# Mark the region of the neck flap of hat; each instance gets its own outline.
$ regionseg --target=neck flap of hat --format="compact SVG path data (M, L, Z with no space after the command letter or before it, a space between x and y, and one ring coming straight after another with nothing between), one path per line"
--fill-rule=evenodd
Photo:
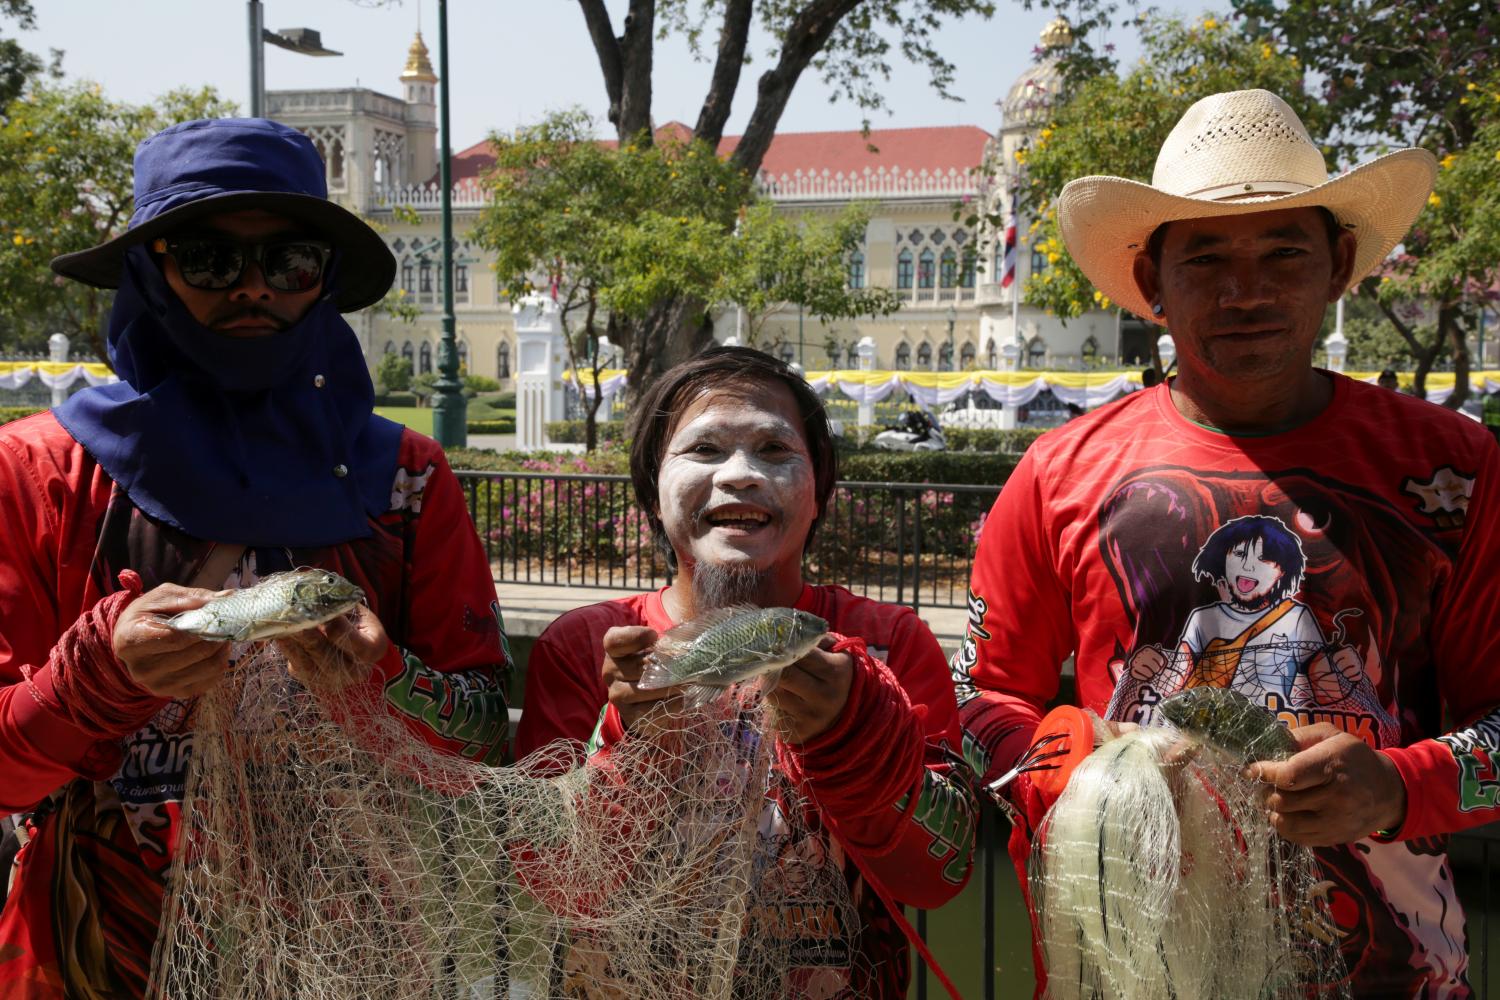
M204 540L260 546L314 547L371 535L369 519L388 509L402 427L372 414L373 389L357 339L335 307L331 290L296 324L269 337L233 338L199 325L170 289L144 247L131 248L111 316L107 346L121 382L80 391L55 411L57 419L146 514Z

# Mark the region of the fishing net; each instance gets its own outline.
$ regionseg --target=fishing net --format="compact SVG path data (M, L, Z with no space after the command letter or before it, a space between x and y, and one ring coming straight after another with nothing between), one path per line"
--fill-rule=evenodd
M789 979L809 966L850 962L849 954L818 954L839 947L764 916L795 904L850 929L859 927L837 852L804 849L819 842L802 808L776 780L764 715L752 688L664 722L658 737L625 741L580 767L577 744L549 749L510 769L473 763L431 750L362 683L341 690L311 690L292 678L274 644L263 644L237 663L226 682L198 703L194 753L179 850L153 966L152 997L298 1000L380 998L765 998L795 995Z
M1259 783L1242 776L1243 762L1207 745L1186 746L1175 729L1143 728L1106 741L1078 767L1039 828L1032 853L1030 881L1048 975L1048 996L1054 1000L1163 1000L1192 997L1240 1000L1349 997L1336 929L1313 853L1276 837L1265 816Z

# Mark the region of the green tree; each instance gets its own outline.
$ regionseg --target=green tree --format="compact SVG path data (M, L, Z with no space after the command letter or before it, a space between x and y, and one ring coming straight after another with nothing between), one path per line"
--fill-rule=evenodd
M793 91L809 66L867 116L885 106L881 86L888 78L893 50L926 69L937 92L949 97L954 68L938 51L932 35L945 18L994 14L993 0L629 0L620 32L616 33L605 0L579 0L609 98L609 119L622 146L652 144L652 72L655 40L670 33L686 37L695 55L708 61L707 44L714 43L710 81L690 138L709 150L717 150L747 63L750 30L757 19L774 41L769 66L756 82L753 108L729 162L746 178L756 175ZM704 347L710 337L701 301L679 294L657 301L645 316L621 323L611 338L627 346L631 389L637 393L667 368ZM733 225L733 211L714 220L723 228Z
M403 392L410 389L413 377L412 369L410 361L398 353L389 352L382 355L376 366L376 379L384 392Z
M47 264L53 256L93 246L125 230L132 210L132 164L135 148L143 138L177 121L233 114L234 106L221 100L212 89L172 91L150 105L138 106L109 100L98 86L85 83L64 86L35 80L27 92L11 103L0 125L0 337L0 350L41 350L51 332L64 332L76 343L89 342L101 359L106 357L101 330L113 294L53 276Z
M1459 383L1445 405L1459 407L1468 395L1468 334L1476 328L1478 310L1496 281L1496 234L1500 227L1495 188L1496 119L1500 116L1500 78L1494 65L1500 19L1491 0L1421 0L1409 4L1386 0L1230 0L1236 11L1255 23L1306 67L1329 114L1326 138L1341 166L1392 147L1421 146L1434 152L1443 163L1434 198L1418 220L1400 258L1382 274L1363 283L1363 293L1374 296L1416 360L1415 392L1425 394L1425 375L1444 353L1450 357ZM1420 332L1406 315L1419 298L1436 321Z
M1018 197L1023 217L1029 218L1029 243L1050 265L1026 279L1024 299L1066 320L1093 308L1109 308L1112 304L1094 287L1065 251L1057 226L1054 202L1065 183L1077 177L1105 173L1150 183L1159 148L1191 103L1216 92L1260 87L1286 98L1316 137L1324 115L1302 89L1302 71L1296 59L1276 50L1269 39L1234 27L1218 17L1206 16L1193 22L1155 16L1142 21L1143 54L1139 62L1121 76L1109 71L1079 84L1053 109L1051 121L1015 156L1024 178ZM1002 228L1004 221L993 217L990 224Z
M4 116L5 110L9 104L23 93L28 82L43 71L44 65L41 59L21 46L17 39L0 37L0 117ZM35 16L34 7L30 0L0 0L0 17L15 21L21 30L31 30L35 28ZM61 53L53 50L52 70L55 74Z
M712 308L738 304L759 318L776 303L797 302L822 319L889 313L897 305L889 292L846 289L844 263L848 252L860 241L868 216L858 209L834 219L785 220L768 205L748 204L744 173L699 142L668 142L612 148L597 142L589 116L575 111L556 114L539 124L491 137L497 161L487 180L493 196L474 231L474 240L495 252L495 271L507 295L519 296L545 288L556 301L572 370L597 377L605 363L600 337L620 343L621 331L668 301L697 303L693 322L711 336ZM586 413L586 447L596 445L596 414L602 400L594 395Z

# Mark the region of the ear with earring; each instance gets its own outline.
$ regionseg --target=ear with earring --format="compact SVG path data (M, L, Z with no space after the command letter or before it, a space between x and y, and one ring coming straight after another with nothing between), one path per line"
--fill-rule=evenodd
M1164 312L1162 305L1159 303L1153 303L1151 307L1152 314L1158 317L1162 316Z

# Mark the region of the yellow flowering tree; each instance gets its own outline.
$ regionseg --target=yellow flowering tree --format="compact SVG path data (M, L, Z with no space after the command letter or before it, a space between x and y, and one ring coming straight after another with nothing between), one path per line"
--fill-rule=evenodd
M1052 122L1038 131L1024 151L1024 181L1019 195L1027 243L1048 266L1030 275L1023 288L1026 302L1042 306L1065 320L1097 308L1110 308L1113 304L1094 287L1068 255L1057 226L1055 199L1068 180L1092 174L1109 174L1150 182L1158 150L1173 126L1192 103L1212 93L1260 86L1284 96L1302 116L1315 136L1322 121L1321 111L1301 90L1302 72L1296 59L1275 50L1264 37L1211 15L1189 22L1171 18L1150 18L1142 23L1143 57L1123 74L1107 72L1076 85L1053 110Z
M125 230L132 210L132 165L135 146L148 135L178 121L231 114L234 109L211 89L173 91L148 106L111 101L98 86L86 83L65 86L36 80L23 95L10 103L0 121L0 351L41 351L50 333L65 332L77 345L92 344L101 360L106 357L101 333L112 294L54 276L47 264L53 256L93 246Z

